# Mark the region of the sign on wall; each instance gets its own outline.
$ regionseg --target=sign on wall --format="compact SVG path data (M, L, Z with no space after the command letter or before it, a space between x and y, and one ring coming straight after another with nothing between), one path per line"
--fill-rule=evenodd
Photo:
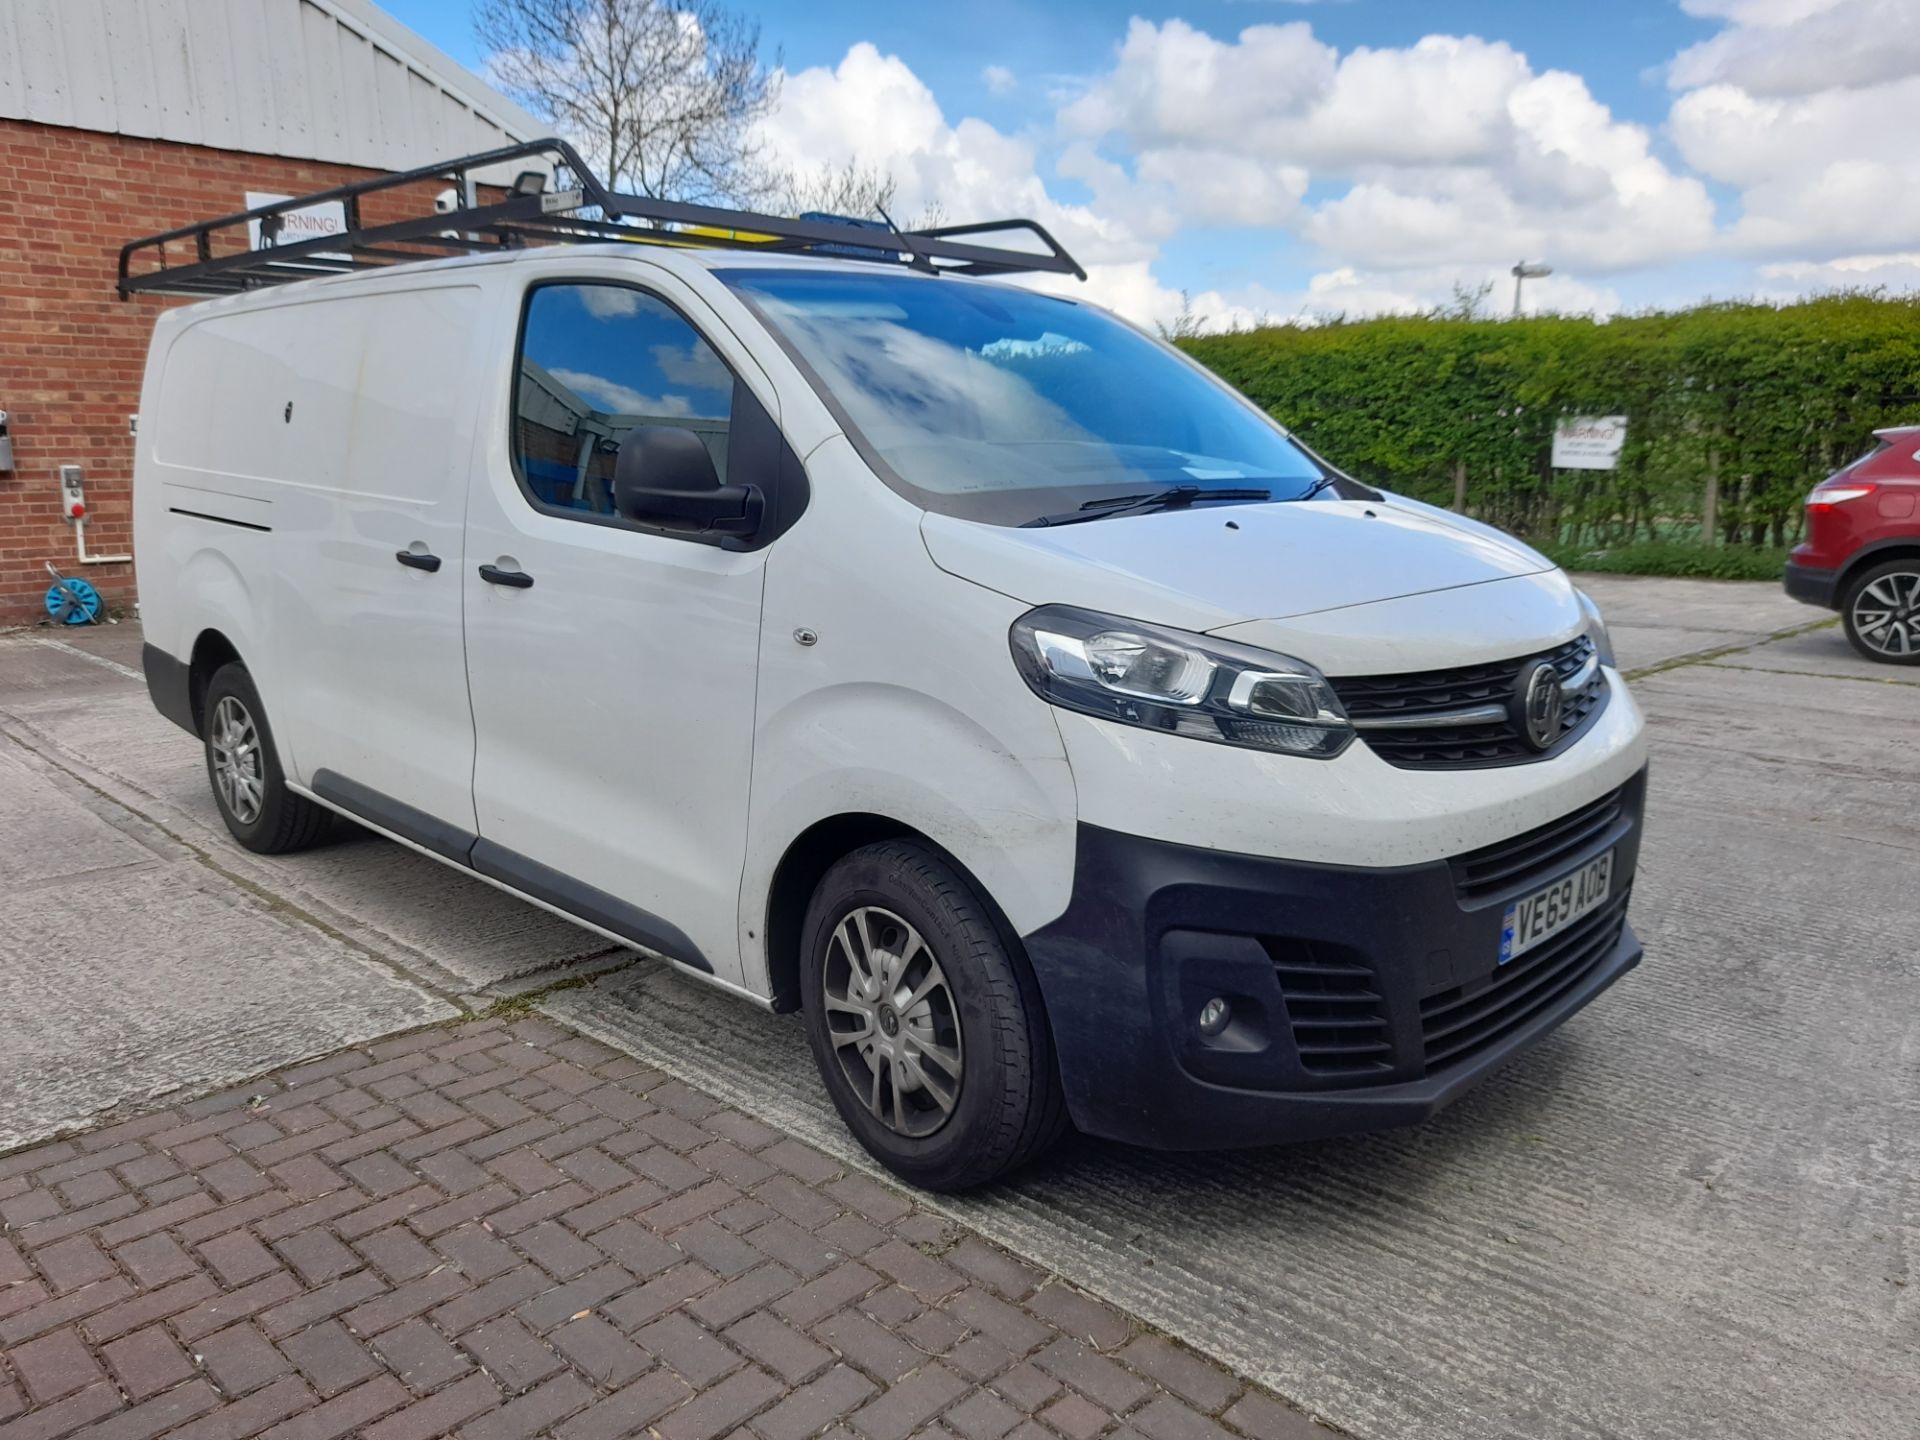
M281 213L277 236L271 237L270 244L285 245L327 236L343 234L347 229L344 203L335 201ZM244 209L250 210L294 198L288 195L262 192L246 192ZM252 250L264 249L259 219L248 223L249 245Z
M1624 416L1604 417L1572 417L1561 420L1556 426L1552 443L1551 464L1554 469L1615 470L1627 434L1628 418Z

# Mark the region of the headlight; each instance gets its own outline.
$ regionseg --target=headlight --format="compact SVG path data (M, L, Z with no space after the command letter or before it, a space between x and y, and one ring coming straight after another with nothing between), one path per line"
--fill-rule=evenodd
M1014 623L1010 636L1014 659L1030 688L1050 703L1118 722L1247 748L1320 758L1337 756L1351 741L1354 733L1329 683L1312 665L1283 655L1204 636L1064 606L1045 606L1030 612Z
M1576 589L1576 595L1588 622L1589 632L1595 644L1597 656L1602 664L1611 667L1616 667L1615 655L1607 625L1596 602L1583 591Z

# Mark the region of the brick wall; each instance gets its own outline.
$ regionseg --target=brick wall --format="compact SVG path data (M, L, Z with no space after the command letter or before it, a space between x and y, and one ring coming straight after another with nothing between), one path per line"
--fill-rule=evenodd
M43 619L47 561L93 582L113 605L129 610L135 597L131 564L79 566L73 529L63 521L54 471L62 463L79 463L86 468L89 552L121 555L132 550L130 482L133 452L127 417L137 412L147 343L156 313L174 301L145 296L122 302L115 291L119 247L128 240L240 210L248 191L310 194L375 172L0 119L0 408L9 412L16 468L0 472L0 627ZM383 197L385 205L368 205L369 222L406 213L421 213L399 197Z

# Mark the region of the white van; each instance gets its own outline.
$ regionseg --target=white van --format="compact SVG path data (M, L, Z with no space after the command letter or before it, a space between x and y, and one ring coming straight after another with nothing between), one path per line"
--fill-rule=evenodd
M472 256L398 265L379 234L326 239L327 255L257 266L236 293L159 315L145 378L134 489L147 681L158 709L203 740L215 803L241 845L271 853L315 844L337 813L766 1008L802 1012L827 1091L859 1140L894 1173L936 1190L979 1184L1034 1156L1067 1126L1150 1147L1254 1145L1419 1121L1585 1004L1641 958L1627 918L1646 780L1644 730L1595 607L1547 559L1487 526L1349 480L1189 359L1093 306L943 269L995 269L955 233L767 242L765 216L723 244L486 245L480 212L437 220ZM127 287L210 292L218 258Z

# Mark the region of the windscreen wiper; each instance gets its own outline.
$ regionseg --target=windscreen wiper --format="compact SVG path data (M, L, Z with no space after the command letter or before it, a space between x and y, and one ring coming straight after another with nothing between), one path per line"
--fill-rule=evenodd
M1316 495L1338 483L1342 477L1336 474L1329 474L1324 476L1296 498L1297 501L1305 501L1313 499Z
M1024 523L1023 528L1047 527L1101 519L1125 513L1160 509L1183 508L1201 500L1261 501L1271 499L1271 491L1263 488L1213 488L1194 485L1179 485L1137 494L1106 497L1086 502L1075 511L1041 516Z

